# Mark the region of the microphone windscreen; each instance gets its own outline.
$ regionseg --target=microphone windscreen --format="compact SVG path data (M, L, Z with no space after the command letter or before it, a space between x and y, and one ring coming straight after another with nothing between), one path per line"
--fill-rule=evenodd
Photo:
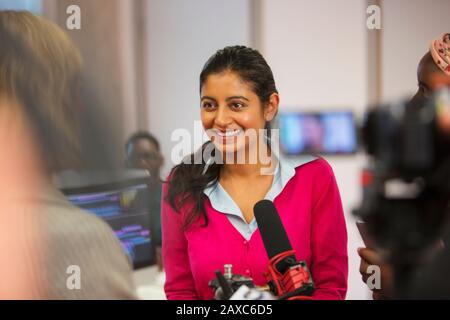
M268 255L269 259L271 259L275 256L281 253L292 250L292 247L286 233L278 213L272 201L268 200L261 200L254 205L254 213L262 239Z

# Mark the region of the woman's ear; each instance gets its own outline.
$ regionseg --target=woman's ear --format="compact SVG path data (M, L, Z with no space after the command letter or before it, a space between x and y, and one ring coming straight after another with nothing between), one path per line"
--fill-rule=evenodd
M267 123L274 119L278 112L279 102L279 97L278 93L272 93L271 95L264 111L264 117Z

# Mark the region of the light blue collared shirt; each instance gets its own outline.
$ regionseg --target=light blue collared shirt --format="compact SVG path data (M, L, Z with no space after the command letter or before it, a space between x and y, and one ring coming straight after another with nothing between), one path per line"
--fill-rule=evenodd
M204 192L210 200L212 206L215 210L225 214L231 223L241 234L247 241L250 239L254 231L258 228L257 223L254 217L250 223L247 223L242 212L236 203L221 185L217 182L205 188ZM272 185L264 199L272 201L280 194L289 181L295 174L295 168L312 161L317 158L313 156L306 155L290 159L281 157L278 157L278 163L276 167L273 180Z

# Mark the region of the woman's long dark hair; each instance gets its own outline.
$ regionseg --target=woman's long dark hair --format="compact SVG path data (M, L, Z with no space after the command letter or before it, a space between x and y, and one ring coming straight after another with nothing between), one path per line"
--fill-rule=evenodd
M184 218L184 229L188 228L192 223L202 217L204 218L204 226L208 226L208 219L204 205L205 196L203 192L207 185L217 182L219 178L222 165L215 162L206 167L208 160L202 156L206 148L211 148L212 141L208 141L196 152L201 152L200 158L202 159L201 164L195 164L196 153L192 154L188 156L190 161L184 161L172 169L169 179L168 194L166 199L175 211L180 212L180 209L192 201L194 205L192 208L188 208L189 212ZM235 72L245 82L251 86L253 90L259 98L263 106L268 103L271 95L277 91L272 71L262 55L256 50L243 46L229 46L218 51L206 62L200 75L200 92L209 75L216 74L226 71ZM212 147L211 157L215 156L216 149ZM266 123L266 129L270 129L270 123Z

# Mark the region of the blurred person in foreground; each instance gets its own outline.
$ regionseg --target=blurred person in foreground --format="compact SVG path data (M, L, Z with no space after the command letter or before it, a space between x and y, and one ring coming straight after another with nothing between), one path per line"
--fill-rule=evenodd
M450 32L437 39L432 41L429 51L423 56L419 63L417 70L418 90L412 99L417 99L428 98L439 89L446 88L450 89ZM360 267L360 271L363 281L366 283L371 274L366 272L370 265L376 265L380 266L381 274L381 289L373 289L373 300L390 299L394 298L394 292L393 283L394 283L392 266L384 261L379 253L373 249L365 248L359 248L358 253L361 259ZM438 123L441 130L450 134L450 117L444 115L439 117ZM436 251L442 250L441 243L436 246ZM436 265L442 265L437 269L441 269L444 264L437 262ZM436 291L435 294L438 298L443 296ZM448 241L444 241L446 246L449 245ZM435 283L437 289L439 287L438 283ZM436 261L442 261L442 258Z
M139 131L130 136L125 145L126 157L126 164L128 168L141 169L148 171L150 175L149 193L152 233L152 239L155 245L157 262L159 271L163 269L161 253L162 240L161 239L161 204L162 184L160 176L161 169L164 163L163 157L161 153L159 141L151 134L145 131Z
M2 145L0 152L0 172L2 176L0 187L0 229L0 244L13 243L18 251L9 256L0 255L0 298L55 299L127 299L136 298L130 262L110 227L100 219L71 205L51 183L51 174L60 170L77 167L80 156L78 124L76 120L80 109L79 85L82 64L80 53L61 29L51 22L27 12L0 11L0 137ZM12 237L3 240L5 234Z
M44 286L41 273L35 274L34 265L42 265L42 237L38 236L38 220L36 208L27 204L23 199L32 197L40 189L36 183L41 177L41 165L36 154L36 146L32 142L30 129L26 119L13 109L19 108L16 102L6 98L0 89L0 139L1 143L0 156L0 285L0 299L30 299L38 296ZM0 31L0 43L4 44L4 38ZM0 61L2 58L2 54L0 49Z

